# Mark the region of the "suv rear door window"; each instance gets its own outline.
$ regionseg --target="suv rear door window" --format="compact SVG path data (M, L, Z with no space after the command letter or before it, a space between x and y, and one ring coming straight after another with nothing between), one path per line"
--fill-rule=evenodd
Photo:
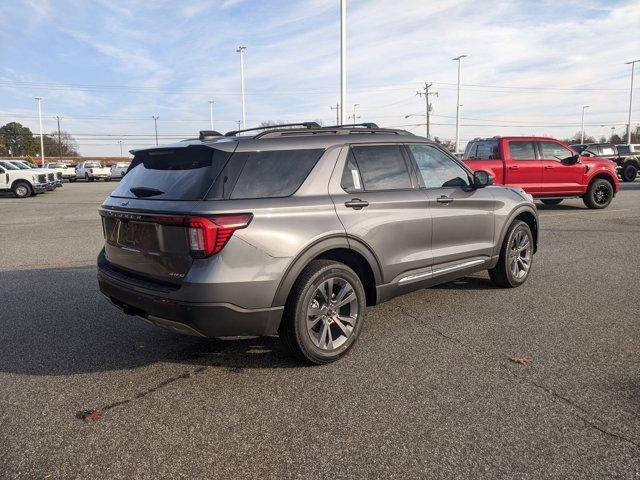
M241 152L234 154L232 163L240 162L244 165L231 194L230 199L247 199L285 197L292 195L301 185L307 177L323 153L324 149L301 149L299 150L287 150L252 152Z
M378 145L376 146L355 146L351 149L360 173L363 186L366 191L399 190L413 188L410 175L403 155L399 145Z
M147 150L136 153L129 170L111 195L115 197L137 198L139 197L157 200L198 200L203 199L206 193L228 160L230 153L204 146L195 145L186 147Z
M510 155L513 160L535 160L536 158L535 154L534 143L530 141L508 141L509 147Z
M470 180L468 172L453 159L437 148L426 145L409 145L409 149L414 157L419 170L427 188L465 187L470 185Z

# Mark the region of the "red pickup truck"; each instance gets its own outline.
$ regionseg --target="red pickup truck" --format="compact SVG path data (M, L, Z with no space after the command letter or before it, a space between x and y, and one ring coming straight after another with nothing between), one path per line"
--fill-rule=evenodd
M463 159L464 163L473 170L486 170L494 175L496 184L520 187L547 205L558 205L564 198L581 197L587 207L595 209L606 208L620 188L614 163L609 160L596 157L581 156L561 142L553 138L533 137L495 137L485 139L474 139L467 144Z

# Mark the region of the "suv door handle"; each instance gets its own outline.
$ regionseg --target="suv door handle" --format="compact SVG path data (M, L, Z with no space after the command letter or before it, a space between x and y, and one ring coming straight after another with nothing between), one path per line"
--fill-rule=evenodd
M361 200L356 198L349 201L345 202L345 206L349 208L352 208L356 210L359 210L365 207L369 206L369 202L364 200Z
M514 170L518 170L519 168L519 166L517 165L512 165L508 167L509 169Z
M449 203L453 202L454 199L453 198L443 195L439 197L435 200L439 203L449 204Z
M545 164L544 169L553 169L556 167L552 165L546 165Z

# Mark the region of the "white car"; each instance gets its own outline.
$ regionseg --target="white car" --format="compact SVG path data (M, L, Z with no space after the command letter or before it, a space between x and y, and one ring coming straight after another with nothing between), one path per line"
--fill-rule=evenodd
M89 182L92 182L97 179L102 179L105 181L111 181L111 172L109 167L105 167L100 162L93 160L95 161L87 161L79 163L76 167L76 178L70 181L75 181L75 179L83 179Z
M75 178L76 173L74 167L68 164L64 163L49 163L45 164L46 168L52 169L56 171L61 173L63 179L69 179L73 177Z
M22 170L31 170L35 172L42 173L46 174L47 182L47 190L52 191L56 188L63 186L63 182L62 177L60 173L54 170L46 168L40 168L29 162L25 161L14 160L10 160L9 163Z
M111 177L114 178L120 178L124 177L128 168L130 164L131 163L118 162L118 163L111 165L110 170L111 168Z
M47 175L41 172L37 172L32 169L20 169L8 161L4 161L0 160L0 191L12 191L15 196L19 198L25 198L36 194L45 192L47 187Z

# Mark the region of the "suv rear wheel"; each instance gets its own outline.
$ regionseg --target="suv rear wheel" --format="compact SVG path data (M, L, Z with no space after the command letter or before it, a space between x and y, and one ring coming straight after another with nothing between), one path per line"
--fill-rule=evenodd
M363 325L366 301L366 296L361 280L354 271L344 264L329 260L313 260L303 271L295 283L286 305L279 332L283 344L292 354L304 361L317 364L325 364L336 360L346 354L358 338Z
M498 263L493 269L489 269L489 275L494 284L500 287L507 288L517 287L523 284L528 277L531 267L533 256L533 237L529 227L524 221L516 220L510 226L504 239Z
M596 179L590 184L586 193L583 197L583 201L588 208L595 209L599 209L606 208L611 202L613 198L613 193L614 193L612 184L608 180L601 178Z

